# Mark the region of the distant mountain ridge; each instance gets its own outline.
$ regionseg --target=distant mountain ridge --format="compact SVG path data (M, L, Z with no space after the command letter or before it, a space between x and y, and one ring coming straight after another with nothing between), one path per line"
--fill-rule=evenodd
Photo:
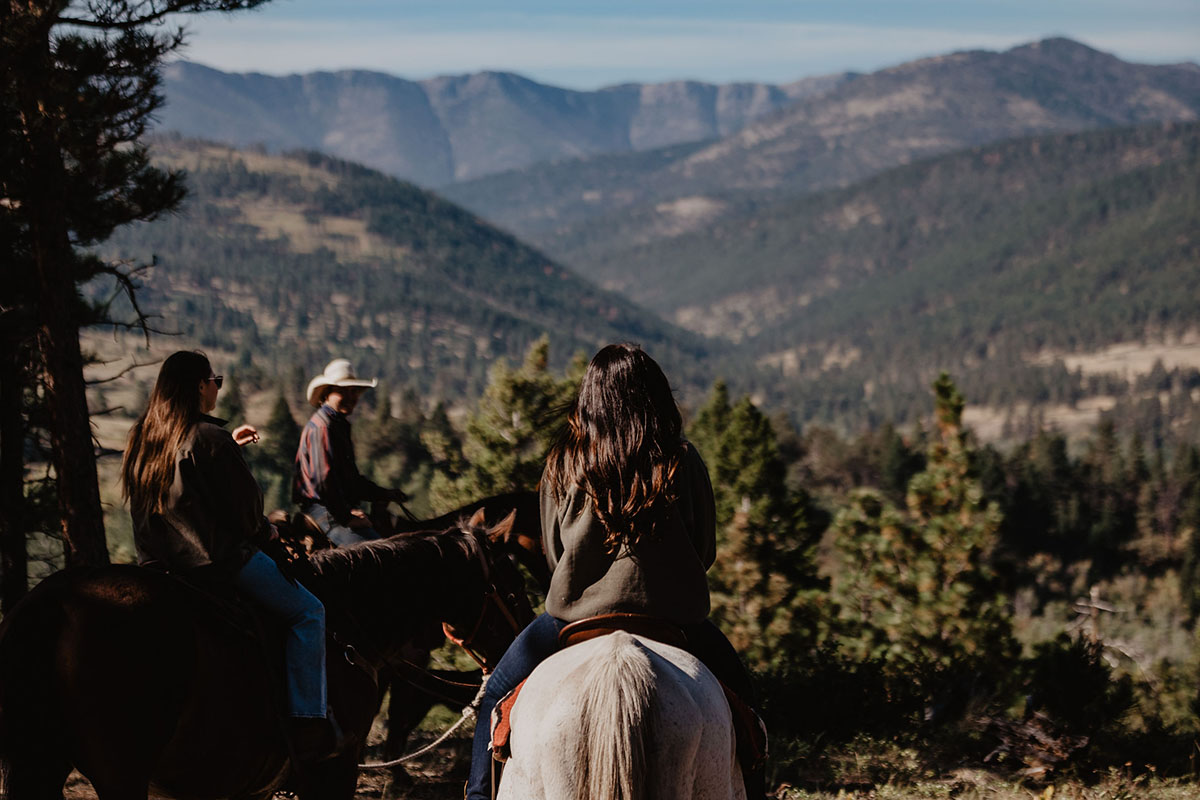
M711 84L693 81L620 85L592 91L576 91L541 84L512 73L488 72L412 81L378 72L351 70L276 77L258 73L234 74L187 62L177 62L164 69L166 104L157 129L242 147L262 144L273 150L315 149L432 187L546 161L604 153L641 151L680 143L716 139L800 99L829 90L855 77L850 73L817 77L782 85L759 83Z
M1012 138L1165 121L1200 120L1200 68L1194 64L1155 66L1132 64L1073 41L1056 38L997 52L975 50L924 59L859 77L773 113L716 142L687 148L656 158L658 152L600 157L532 167L445 187L443 194L533 243L584 274L613 256L610 249L655 241L707 226L747 197L753 201L847 185L890 168L935 155Z

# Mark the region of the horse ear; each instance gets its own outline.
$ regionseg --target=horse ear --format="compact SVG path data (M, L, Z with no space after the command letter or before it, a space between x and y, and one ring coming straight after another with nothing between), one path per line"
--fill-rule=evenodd
M483 527L486 521L485 511L482 507L475 511L468 521L467 525L472 528Z
M515 508L507 516L494 526L488 530L488 539L494 543L500 543L506 541L511 534L514 526L516 514Z

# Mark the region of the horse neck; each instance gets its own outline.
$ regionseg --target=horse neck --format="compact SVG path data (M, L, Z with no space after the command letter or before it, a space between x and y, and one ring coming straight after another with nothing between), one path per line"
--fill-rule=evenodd
M456 601L470 553L462 542L463 534L457 532L427 533L401 535L351 548L323 551L312 557L316 579L312 588L325 604L333 628L340 619L373 639L377 647L384 649L401 646L416 633L441 621L444 611Z
M469 518L473 513L481 508L496 511L496 517L502 516L510 510L516 510L518 515L517 525L534 530L540 529L540 505L537 492L519 491L496 495L478 500L428 520L416 521L397 519L394 524L395 530L400 531L436 530L455 526L463 519ZM489 519L493 519L493 515L489 512Z

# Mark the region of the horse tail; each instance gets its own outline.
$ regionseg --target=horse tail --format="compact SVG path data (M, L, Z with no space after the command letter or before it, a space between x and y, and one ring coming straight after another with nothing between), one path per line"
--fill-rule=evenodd
M582 690L580 717L582 725L576 760L581 770L576 800L644 800L652 767L650 760L654 752L651 708L655 695L654 670L644 646L627 633L619 631L604 637L609 648L589 662L580 678Z

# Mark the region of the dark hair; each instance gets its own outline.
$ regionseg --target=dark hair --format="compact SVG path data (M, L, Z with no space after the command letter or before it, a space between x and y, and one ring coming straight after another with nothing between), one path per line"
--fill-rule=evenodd
M204 353L197 351L177 351L164 360L145 410L130 430L122 465L123 495L129 502L135 525L144 523L151 513L162 511L173 481L177 453L201 415L200 383L213 373L209 360Z
M636 544L642 536L651 533L675 498L675 479L683 447L681 416L662 368L637 345L623 343L605 346L591 360L568 414L566 427L549 453L544 479L555 493L561 496L568 485L578 485L592 501L594 512L606 531L605 543L611 552Z

